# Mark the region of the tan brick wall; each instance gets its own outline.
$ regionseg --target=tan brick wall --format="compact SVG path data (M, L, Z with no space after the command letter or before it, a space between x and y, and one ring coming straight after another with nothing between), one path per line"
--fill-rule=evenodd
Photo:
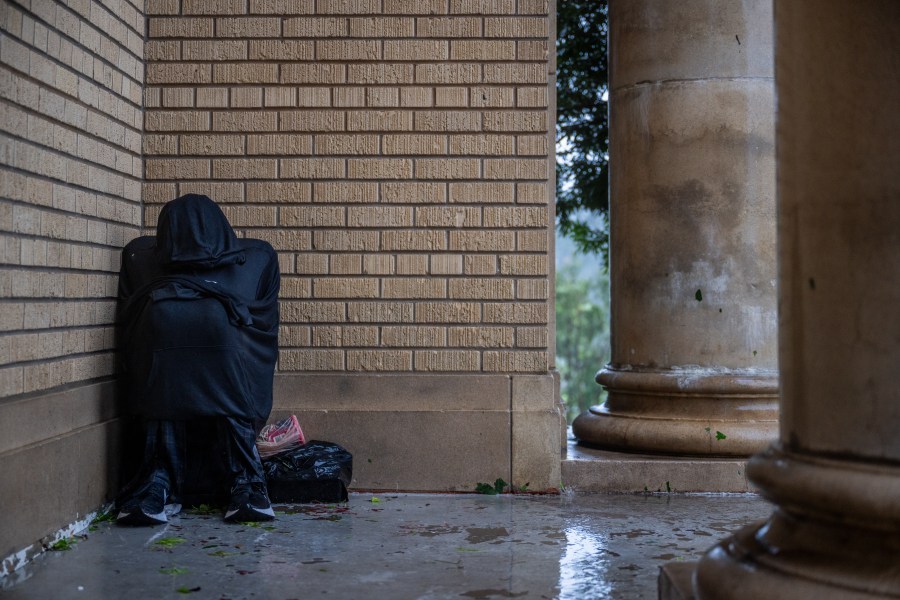
M140 232L142 163L141 148L144 27L143 0L99 0L91 2L4 0L0 5L0 305L0 397L36 392L113 375L114 309L121 247ZM169 142L157 139L155 143L164 149ZM168 123L170 127L182 127L181 121Z
M188 191L205 192L219 202L241 234L269 240L280 254L283 273L281 371L512 373L548 371L551 365L552 175L552 21L546 0L157 0L148 2L145 164L145 223L154 224L161 203Z
M113 360L115 297L121 247L155 221L161 204L182 193L201 192L218 199L241 234L267 239L278 251L283 277L281 351L275 415L299 414L306 428L375 460L362 463L354 481L364 489L465 490L497 476L542 490L558 484L558 454L542 452L543 468L529 468L531 441L549 438L531 424L538 413L551 432L560 430L552 385L552 139L552 7L544 0L0 0L0 457L12 485L0 486L0 505L14 508L0 524L0 559L96 508L118 490L120 423ZM516 399L522 385L537 391L540 403ZM34 469L54 477L25 485ZM53 492L60 484L74 492L63 498ZM36 518L15 519L26 506Z

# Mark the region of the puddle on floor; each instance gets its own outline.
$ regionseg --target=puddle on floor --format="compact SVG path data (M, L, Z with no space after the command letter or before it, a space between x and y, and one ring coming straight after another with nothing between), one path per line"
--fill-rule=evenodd
M105 522L67 551L46 553L2 582L5 599L44 599L188 596L194 599L285 599L302 597L363 598L492 598L629 599L655 598L658 567L665 562L696 559L727 532L768 515L771 507L756 496L567 496L393 495L387 498L353 493L348 503L325 505L278 505L276 521L265 523L225 524L217 514L184 512L162 528L128 528Z

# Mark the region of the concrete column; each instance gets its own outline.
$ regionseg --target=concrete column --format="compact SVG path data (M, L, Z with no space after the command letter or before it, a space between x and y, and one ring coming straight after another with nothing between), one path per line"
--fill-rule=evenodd
M610 0L612 361L596 378L610 392L606 404L580 416L574 423L575 435L584 441L623 450L715 455L747 455L760 450L777 436L777 347L776 338L772 17L771 0L678 0Z
M779 0L776 5L777 42L780 361L782 372L782 418L779 444L751 461L747 474L778 507L768 523L747 529L710 550L694 575L698 598L850 599L900 596L900 112L900 4L894 0Z

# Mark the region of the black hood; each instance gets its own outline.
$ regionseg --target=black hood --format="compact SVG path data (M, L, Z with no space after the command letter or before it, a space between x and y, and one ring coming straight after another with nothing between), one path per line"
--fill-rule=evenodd
M157 253L160 264L172 268L190 268L209 269L230 264L243 263L244 257L233 229L219 206L207 196L196 194L187 194L165 204L159 216L157 228L156 241Z

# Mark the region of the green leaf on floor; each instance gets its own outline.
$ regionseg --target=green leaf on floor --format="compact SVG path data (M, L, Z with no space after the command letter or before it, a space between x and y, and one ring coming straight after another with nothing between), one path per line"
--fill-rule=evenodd
M201 587L199 586L192 588L188 588L187 586L184 586L177 588L176 592L183 594L189 594L195 592L201 591Z
M174 547L187 541L183 538L177 537L165 537L167 538L162 538L156 541L155 544L163 547L168 548Z
M67 551L73 549L76 543L75 538L63 538L50 545L49 548L52 551Z
M187 573L189 569L182 567L171 567L169 568L161 568L160 571L161 574L172 575L179 575Z
M727 436L721 432L720 431L716 431L716 439L718 440L722 440L727 438Z
M490 484L484 483L477 483L476 485L475 492L480 494L491 495L495 495L496 493L495 489Z
M96 525L100 523L107 522L115 521L116 516L111 510L104 513L98 513L92 520L90 524L92 525Z
M382 501L378 498L373 496L370 500L371 503L379 503Z
M237 554L235 553L229 552L222 550L219 550L209 553L210 556L221 557L225 557L234 556Z
M702 295L701 289L697 289L695 293L695 299L698 301L702 301L703 298Z
M508 485L501 477L495 480L493 485L485 483L477 483L475 489L476 493L488 495L495 495L502 494Z
M210 515L218 513L218 509L208 504L203 503L197 506L192 507L189 511L190 513L200 515Z

